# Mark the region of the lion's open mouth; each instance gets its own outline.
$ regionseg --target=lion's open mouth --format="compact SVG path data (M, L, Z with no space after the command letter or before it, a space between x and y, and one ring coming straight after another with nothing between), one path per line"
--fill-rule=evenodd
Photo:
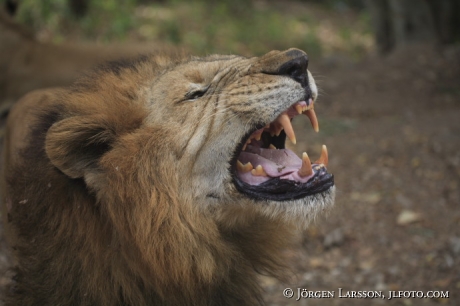
M308 102L304 101L297 102L281 114L273 121L247 135L240 144L232 164L235 184L238 190L255 199L266 199L279 201L296 199L315 194L325 191L334 185L333 176L327 172L328 156L326 146L323 145L320 158L312 163L305 152L300 159L293 151L285 148L286 135L295 145L296 140L291 121L297 115L304 114L309 118L315 131L319 130L318 121L313 106L313 102L310 98Z

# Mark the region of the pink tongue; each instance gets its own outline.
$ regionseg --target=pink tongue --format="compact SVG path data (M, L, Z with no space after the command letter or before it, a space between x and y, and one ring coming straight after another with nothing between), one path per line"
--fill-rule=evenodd
M245 164L249 162L253 165L254 168L261 164L262 166L269 177L257 176L252 175L251 172L243 173L239 173L240 178L247 183L256 185L266 181L270 178L285 176L297 172L300 168L302 164L302 161L295 153L288 149L266 149L252 146L248 146L246 151L241 152L238 160Z

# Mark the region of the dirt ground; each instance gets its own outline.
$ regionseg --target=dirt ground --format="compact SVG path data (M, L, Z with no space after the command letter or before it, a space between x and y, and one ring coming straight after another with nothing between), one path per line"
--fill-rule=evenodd
M458 49L436 50L428 46L413 46L384 58L372 57L360 63L351 63L339 58L324 59L317 64L311 62L310 69L318 78L323 93L316 108L320 123L320 135L314 135L306 120L296 120L296 131L307 130L302 141L295 146L298 153L305 149L312 150L311 156L318 156L321 143L327 144L330 160L329 169L335 176L337 191L336 205L326 217L321 218L305 233L302 247L291 253L294 261L293 269L296 275L288 284L278 284L266 279L267 299L270 305L377 305L389 303L393 305L460 305L460 54ZM449 291L449 298L429 299L422 298L374 299L338 298L340 287L344 296L347 291L382 291L387 298L390 291ZM296 302L298 287L309 291L326 290L335 292L335 298L329 299L302 298ZM292 288L296 294L291 300L282 296L284 288Z
M287 252L292 261L293 278L283 284L268 278L262 278L267 305L460 305L460 48L438 49L427 46L414 46L396 52L385 58L373 56L358 63L339 57L310 60L310 69L318 82L321 92L316 109L320 124L320 133L315 135L306 118L296 118L295 127L298 143L294 148L299 153L306 150L312 158L318 157L321 144L326 144L329 152L329 169L335 176L337 191L336 205L327 215L319 218L305 233L301 245ZM339 287L343 295L352 291L381 291L387 298L390 291L420 291L425 294L434 291L448 292L449 298L416 298L373 299L339 298ZM7 282L5 271L10 261L4 247L4 241L0 238L0 287ZM335 298L297 298L298 287L313 293L317 291L333 291ZM294 297L290 299L283 297L284 288L294 289Z

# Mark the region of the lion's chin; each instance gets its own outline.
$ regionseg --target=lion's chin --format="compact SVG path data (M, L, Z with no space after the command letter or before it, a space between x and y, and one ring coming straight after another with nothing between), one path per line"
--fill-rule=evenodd
M297 228L305 229L316 217L332 208L335 200L335 186L332 186L325 191L299 199L288 201L269 201L268 204L261 207L261 212L266 216L272 219L280 219L287 223L294 224Z
M319 130L318 120L314 111L314 101L310 98L307 102L303 101L297 102L279 115L274 121L267 124L263 127L250 132L242 140L231 163L234 184L239 191L250 198L255 200L286 201L299 200L310 196L323 194L334 186L334 176L327 172L328 158L327 147L323 145L320 158L312 163L306 152L299 157L292 151L285 148L285 142L287 137L295 144L296 140L291 121L297 115L304 114L309 118L315 131Z
M233 224L248 224L252 220L258 216L268 220L277 221L282 223L291 225L299 229L305 229L318 215L328 211L333 207L335 198L335 186L332 186L325 191L301 198L282 201L267 200L263 202L248 198L238 201L238 205L230 205L220 206L215 215L218 221L222 223L228 223L229 221Z

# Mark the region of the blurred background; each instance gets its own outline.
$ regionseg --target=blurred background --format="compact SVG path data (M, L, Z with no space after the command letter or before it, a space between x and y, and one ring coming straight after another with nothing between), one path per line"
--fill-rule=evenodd
M83 71L104 60L163 50L182 48L196 55L217 53L257 56L274 49L301 48L309 54L309 68L319 85L320 95L316 108L321 130L315 134L305 118L296 117L294 122L298 143L293 149L299 154L306 150L311 157L318 156L322 143L329 148L329 170L334 173L337 187L337 205L325 216L320 217L304 234L300 246L287 252L292 261L293 278L285 285L264 276L261 280L268 305L460 305L460 0L454 0L289 0L285 1L253 0L198 1L168 0L0 0L0 104L3 121L9 109L20 96L35 88L68 85ZM281 295L285 287L332 291L345 290L382 290L387 296L389 290L441 291L450 293L448 298L352 299L348 298L287 300ZM0 287L8 282L6 269L11 261L0 238Z
M19 21L35 29L37 37L43 41L62 42L72 40L79 40L105 42L116 40L154 41L184 47L196 54L221 53L232 53L246 55L261 55L269 50L286 48L286 46L295 45L317 55L324 53L329 54L337 51L346 52L355 57L365 54L373 45L368 13L364 12L361 1L305 1L301 2L229 0L223 1L139 0L44 0L40 1L28 0L16 0L20 2L15 13ZM323 5L309 5L316 2Z

